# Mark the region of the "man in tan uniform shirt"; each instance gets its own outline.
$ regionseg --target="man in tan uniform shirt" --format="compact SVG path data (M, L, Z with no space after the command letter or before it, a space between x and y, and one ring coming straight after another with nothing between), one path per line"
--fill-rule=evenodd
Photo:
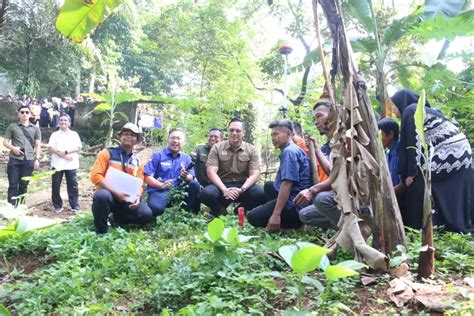
M199 196L200 200L211 209L211 214L215 216L225 214L225 208L232 202L238 202L247 211L265 203L266 199L263 189L260 185L256 184L260 175L259 160L257 152L254 146L242 140L245 135L245 131L244 122L237 118L233 118L228 125L228 140L215 144L210 151L207 162L207 174L209 179L210 185L206 186Z

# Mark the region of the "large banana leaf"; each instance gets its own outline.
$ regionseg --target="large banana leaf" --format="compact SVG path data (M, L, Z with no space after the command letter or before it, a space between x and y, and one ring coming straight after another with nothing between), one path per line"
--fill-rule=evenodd
M81 42L118 7L124 3L124 0L65 0L64 4L61 9L56 22L56 27L65 37L69 38L75 42Z
M373 32L374 28L374 23L373 18L370 11L369 0L343 0L342 5L347 7L351 12L353 14L369 33Z
M42 229L51 226L55 225L61 222L62 220L53 219L36 217L28 216L21 216L13 223L10 226L0 229L0 237L9 235L22 234L34 230Z

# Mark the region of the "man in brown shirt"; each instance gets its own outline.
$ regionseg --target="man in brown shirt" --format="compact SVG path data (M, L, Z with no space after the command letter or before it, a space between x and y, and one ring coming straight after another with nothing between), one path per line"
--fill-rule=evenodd
M5 133L3 145L10 150L9 160L7 167L7 172L9 185L7 198L9 203L16 206L23 200L18 197L27 193L28 181L23 180L23 177L28 177L32 175L34 169L38 169L41 150L41 133L38 127L30 123L30 108L26 105L21 105L18 109L18 114L19 122L10 124L7 128Z
M260 175L259 161L257 152L254 146L242 140L245 135L244 121L234 117L230 122L228 126L228 140L215 144L210 151L207 162L207 175L211 184L205 187L199 197L201 201L211 209L211 214L215 216L225 214L225 208L232 202L238 202L247 211L265 203L266 197L262 187L256 184Z

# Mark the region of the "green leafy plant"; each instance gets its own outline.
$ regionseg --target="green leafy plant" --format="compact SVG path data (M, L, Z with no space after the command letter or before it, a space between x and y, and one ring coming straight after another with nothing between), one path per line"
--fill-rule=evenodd
M289 245L280 247L278 251L285 261L292 269L298 275L298 279L296 287L289 287L290 291L297 295L297 307L301 312L302 306L302 299L305 287L308 286L314 287L322 293L326 291L330 286L324 287L320 281L307 275L308 273L313 271L318 267L322 270L329 283L358 274L357 270L366 266L353 260L342 262L336 265L331 265L326 255L332 250L310 243L304 242L299 242L295 245Z
M121 93L115 94L114 79L112 74L111 76L111 92L107 94L85 94L88 96L92 97L96 100L100 101L101 103L97 105L93 110L85 115L85 117L92 115L101 115L102 117L101 127L106 126L107 128L107 135L105 141L105 146L109 147L111 144L113 136L113 128L115 123L119 123L121 121L128 122L129 118L124 112L118 110L118 106L123 103L133 100L136 100L140 98L139 96L131 93Z
M208 225L207 231L204 235L206 241L195 245L196 248L201 249L212 249L217 259L222 262L226 261L233 262L237 260L239 254L250 252L249 245L245 243L256 236L245 236L238 233L238 229L234 227L230 228L226 228L224 222L219 218L214 218Z

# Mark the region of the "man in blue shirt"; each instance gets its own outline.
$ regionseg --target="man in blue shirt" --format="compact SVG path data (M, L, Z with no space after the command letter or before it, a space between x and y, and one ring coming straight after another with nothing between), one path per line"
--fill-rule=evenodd
M387 161L389 170L396 195L399 207L402 212L406 207L405 186L403 182L404 181L400 181L401 177L398 171L398 164L399 158L397 153L399 146L399 127L398 123L394 120L389 118L385 118L379 121L378 126L381 131L381 139L383 146L387 151L386 156Z
M280 159L280 166L278 170L275 182L267 182L264 189L268 202L255 208L247 213L247 218L250 224L257 227L266 227L267 231L272 232L280 230L280 228L297 228L302 225L298 213L300 207L295 204L293 200L299 192L311 186L312 182L309 160L303 150L294 144L292 140L293 132L291 122L286 120L272 122L269 126L272 129L271 134L273 145L281 150Z
M397 152L399 145L399 128L398 123L394 120L389 118L385 118L379 121L378 126L381 131L382 136L381 138L384 149L386 149L386 156L390 173L392 180L393 185L396 186L400 183L400 177L398 173L398 159Z
M148 195L148 204L152 211L154 216L162 215L168 204L168 192L171 187L181 187L186 188L188 195L186 199L184 208L188 211L195 213L199 213L200 204L197 197L199 192L200 186L198 182L194 179L194 171L191 165L191 157L187 154L181 151L186 141L186 136L182 130L176 128L171 130L168 135L168 147L160 151L153 154L151 159L146 165L144 171L145 181L148 185L147 189Z

